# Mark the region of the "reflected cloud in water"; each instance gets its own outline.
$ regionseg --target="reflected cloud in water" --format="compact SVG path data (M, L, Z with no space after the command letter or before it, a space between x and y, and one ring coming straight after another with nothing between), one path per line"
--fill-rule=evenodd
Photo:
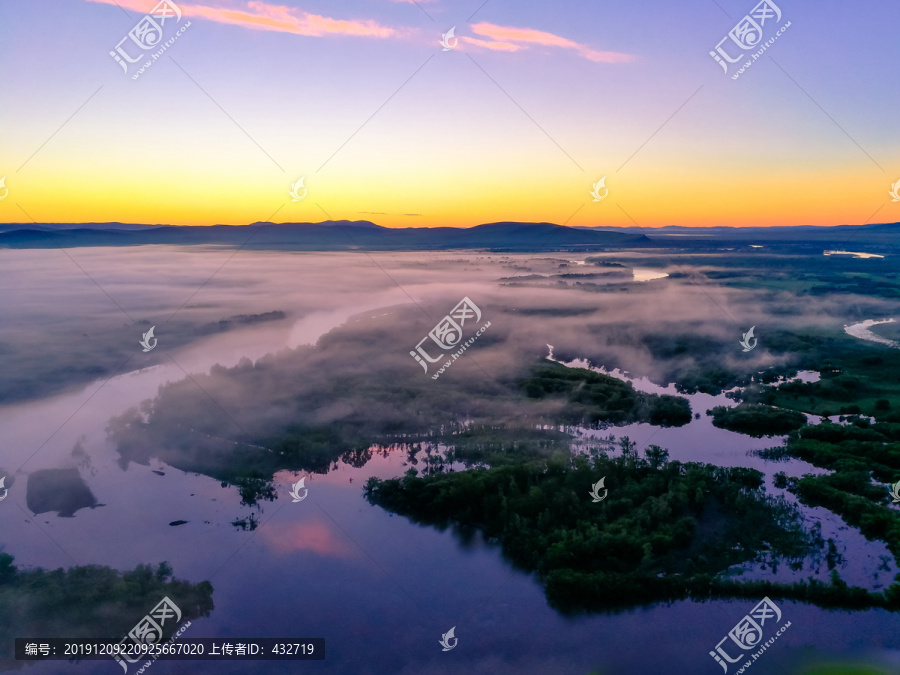
M276 554L285 555L297 552L308 552L327 557L348 558L357 556L358 551L340 532L336 532L334 526L323 522L269 522L260 528L260 532L268 547Z

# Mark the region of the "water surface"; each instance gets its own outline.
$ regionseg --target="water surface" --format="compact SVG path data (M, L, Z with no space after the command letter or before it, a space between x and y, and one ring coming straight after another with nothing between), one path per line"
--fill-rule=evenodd
M446 675L464 672L585 675L592 671L611 673L719 673L708 652L756 602L743 601L675 602L610 614L565 617L548 607L542 589L531 576L511 568L496 545L417 525L366 503L361 488L368 476L399 477L410 467L408 453L401 447L379 448L363 468L340 463L331 473L307 477L308 498L293 504L287 490L302 474L279 472L277 499L254 508L242 504L236 488L156 462L122 468L104 429L111 418L155 395L159 386L218 364L229 366L298 344L307 344L360 311L426 299L432 294L459 295L459 276L447 276L449 254L377 257L304 255L241 251L200 294L195 289L233 252L160 249L153 251L78 251L76 255L135 317L162 317L157 331L162 347L133 361L125 372L37 400L0 407L3 467L21 467L0 507L0 542L20 566L48 568L95 564L126 570L143 563L170 562L179 579L213 582L215 608L210 617L194 621L187 635L194 637L325 637L327 661L302 664L303 671L355 675L392 673ZM838 655L900 666L900 617L881 611L839 612L784 601L780 605L794 625L754 667L754 673L796 673L802 665ZM678 429L639 424L607 429L574 429L581 443L628 436L642 449L652 442L668 448L673 459L758 468L766 473L767 490L775 470L795 475L820 471L800 461L766 462L749 451L778 444L780 439L753 439L713 427L704 410L714 405L734 405L728 397L697 394L689 398L699 418ZM25 252L13 268L36 303L9 309L5 332L98 322L100 314L124 321L115 307L73 268L53 282L38 273L57 251ZM166 352L165 315L187 301L210 320L243 312L285 310L290 318L277 324L247 327L195 340ZM47 470L75 470L97 506L79 503L70 517L29 511L25 492L29 477ZM841 572L849 582L876 587L896 571L874 573L881 544L868 542L823 509L805 509L804 515L823 522L823 537L836 536L849 561ZM466 290L496 316L502 316L496 298L497 259L474 256L463 262L472 278ZM281 673L285 666L272 663L157 662L150 673ZM25 668L34 673L119 673L113 662L49 663ZM437 640L454 625L460 646L443 653ZM632 382L643 391L674 394L674 388L639 379ZM260 522L253 532L231 524L252 515ZM527 257L503 256L505 266L528 265ZM544 324L529 319L523 324L540 333ZM750 566L746 574L767 574ZM545 292L556 303L559 292Z

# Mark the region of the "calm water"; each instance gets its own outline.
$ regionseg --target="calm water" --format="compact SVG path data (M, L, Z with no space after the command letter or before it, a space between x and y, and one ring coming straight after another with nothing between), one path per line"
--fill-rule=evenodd
M861 259L880 258L884 258L884 255L862 252L858 252L838 250L827 250L823 252L825 256L840 255L846 255Z
M856 338L884 345L895 348L900 348L900 343L880 336L874 333L871 328L878 325L894 323L893 318L878 320L867 320L850 325L844 327L844 332Z
M842 519L824 508L803 506L789 491L774 486L774 473L783 472L794 478L809 474L822 475L830 472L798 459L771 461L758 456L753 452L783 445L784 436L754 438L714 426L707 411L716 406L734 407L738 403L724 394L714 395L699 393L684 396L690 401L692 412L700 414L682 427L660 427L642 423L599 429L577 427L573 429L581 445L600 445L611 455L617 454L619 439L626 438L635 443L640 455L651 443L669 449L670 459L684 462L697 461L723 466L748 467L764 472L766 492L784 498L799 509L808 528L819 524L823 540L834 539L838 552L845 558L838 568L843 579L851 584L879 591L888 586L900 571L886 545L879 541L868 542L857 530L846 525ZM783 582L801 581L811 576L825 582L829 581L830 572L820 559L807 559L802 569L796 572L782 564L774 575L770 565L749 563L739 568L746 579L776 579ZM678 395L674 383L662 388L645 378L630 378L616 369L609 371L602 367L594 367L587 361L579 360L565 364L574 367L586 367L631 383L637 390L648 393ZM817 373L802 370L796 379L814 382L818 377Z
M164 362L36 402L0 408L4 467L25 465L0 510L0 542L21 566L62 567L99 563L123 570L141 563L171 562L178 578L213 582L216 608L209 618L195 621L184 637L325 637L327 660L290 667L255 662L156 662L152 673L276 673L283 672L445 674L465 672L586 675L593 670L604 673L720 673L708 652L756 602L735 601L681 602L611 614L564 618L548 607L541 588L529 575L512 570L496 548L479 540L461 541L450 532L417 526L367 504L361 493L367 476L392 477L407 470L405 451L385 449L361 469L343 465L327 475L307 478L308 498L295 505L286 493L300 474L278 474L278 499L257 509L241 506L237 491L205 476L186 474L163 464L120 469L104 431L109 418L156 394L159 385L185 377L180 367ZM753 666L753 673L796 673L801 664L815 663L838 654L900 667L900 617L880 611L847 614L783 601L779 603L793 627ZM628 436L642 447L651 442L669 448L672 459L708 461L727 466L752 466L768 473L784 470L793 475L816 470L803 462L770 463L746 452L779 444L777 439L752 439L712 427L703 410L731 400L696 394L690 402L701 418L677 430L638 425L606 430L579 430L583 436ZM196 341L171 355L191 373L309 341L368 305L385 306L389 290L374 288L335 309L323 305L276 329L244 329ZM71 451L78 442L85 451L79 471L102 507L79 510L73 519L44 512L32 523L26 518L24 488L29 471L74 466ZM850 561L842 573L849 581L875 587L890 577L874 575L872 562L885 547L867 543L819 508L804 513L823 522L823 536L837 536ZM121 673L112 662L50 663L26 668L33 673ZM254 294L278 282L266 276L290 257L242 252L253 262ZM230 522L255 512L262 525L254 532L238 530ZM459 647L443 654L437 640L454 625ZM655 385L638 381L635 385L650 391Z

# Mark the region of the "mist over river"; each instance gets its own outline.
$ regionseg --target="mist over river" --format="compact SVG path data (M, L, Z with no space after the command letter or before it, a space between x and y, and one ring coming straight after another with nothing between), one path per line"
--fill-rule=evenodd
M590 293L535 280L509 285L511 275L541 274L550 278L572 262L559 257L456 252L353 254L261 252L169 247L76 250L72 255L91 278L55 250L0 251L0 282L18 290L0 297L3 372L19 378L43 363L72 363L71 376L54 390L0 405L0 470L8 472L9 497L0 503L0 546L22 569L104 565L120 570L168 560L177 578L213 584L215 608L209 617L194 620L185 638L324 637L326 660L291 665L289 671L348 675L494 673L587 675L591 673L720 673L709 652L757 602L744 600L682 601L591 615L564 616L550 607L537 580L504 561L498 544L414 523L368 503L362 493L367 477L399 477L411 467L408 448L378 446L362 466L338 460L327 473L278 472L275 500L247 506L235 487L200 473L186 473L154 458L148 466L124 462L106 431L111 419L155 396L165 383L317 342L338 326L369 340L368 316L383 320L418 306L433 325L463 297L469 297L515 348L542 360L548 341L567 353L608 354L604 367L652 373L657 364L639 350L592 341L591 321L626 317L634 323L696 320L713 334L727 331L701 302L713 292L717 303L739 302L738 290L693 288L646 269L629 281L645 301L638 306L622 291ZM896 673L900 666L900 615L881 610L847 612L788 601L777 601L791 627L752 667L755 674L796 674L818 664L872 663ZM723 395L693 394L688 397L697 419L678 429L641 424L574 431L578 444L628 436L642 452L650 442L668 448L672 459L757 468L765 473L767 492L795 499L771 484L774 471L796 476L823 471L797 459L777 464L748 453L781 444L780 437L756 439L713 427L705 411L714 405L735 405ZM898 571L883 542L870 542L825 509L801 507L805 518L822 523L823 537L834 537L846 562L840 571L846 582L880 590ZM29 510L26 489L31 474L48 469L75 469L97 502L68 516ZM276 662L160 661L153 673L282 673L288 667ZM512 359L507 347L479 342L444 376L491 377ZM119 673L113 661L49 662L22 668L31 673ZM800 574L747 565L746 577L786 580L828 576L808 560ZM409 352L424 335L415 334L406 343L383 346L409 361L397 378L425 378ZM677 393L649 379L626 378L642 391ZM306 475L307 498L295 504L289 495L291 485ZM152 324L158 348L144 354L137 343ZM453 625L460 643L443 653L438 640ZM124 356L106 372L105 358L119 349ZM253 517L259 527L245 529L233 523ZM94 363L102 376L89 378Z

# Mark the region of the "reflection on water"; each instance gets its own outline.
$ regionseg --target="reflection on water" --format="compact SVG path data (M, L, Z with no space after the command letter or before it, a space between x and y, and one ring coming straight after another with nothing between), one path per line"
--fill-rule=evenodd
M421 473L464 469L441 445L424 446L411 455L407 446L373 446L369 462L337 463L329 473L307 476L308 498L293 504L288 490L304 474L276 473L274 501L247 507L234 487L154 461L122 470L104 429L111 418L155 395L160 386L219 363L227 366L293 345L307 343L354 312L410 300L366 257L304 256L314 273L297 282L297 256L243 251L225 267L210 298L210 286L195 300L220 306L208 319L267 308L287 310L290 326L250 327L199 339L172 353L173 360L153 361L165 346L134 364L135 371L91 382L79 390L0 408L3 467L11 472L9 497L0 504L0 545L22 565L48 569L100 563L122 570L167 560L181 579L213 583L216 611L191 625L191 637L312 636L326 638L328 658L315 668L340 675L448 675L464 672L581 675L589 673L687 673L718 672L706 653L757 601L674 602L612 614L563 617L548 607L542 587L529 575L511 569L494 543L416 524L367 503L361 492L367 477L399 477L413 467ZM755 668L757 673L796 673L819 656L878 649L879 660L900 647L900 615L880 611L836 612L785 601L779 605L796 627L778 640L778 656ZM767 488L772 491L770 471L784 470L793 476L820 471L796 460L775 465L747 452L779 443L779 439L753 439L713 427L704 411L714 405L735 405L724 396L688 396L699 418L678 429L638 424L620 428L575 430L581 443L600 443L607 436L668 447L673 459L758 468L767 474ZM197 253L171 261L199 278L155 272L170 263L170 248L140 251L140 279L180 279L147 292L139 311L150 315L163 295L172 293L180 304L222 261L221 252ZM858 535L820 508L803 512L823 522L822 537L835 536L850 563L840 571L848 581L871 580L866 565L878 548L852 538ZM175 662L155 664L160 673L282 673L281 663ZM418 254L396 277L413 297L454 286ZM47 316L88 314L77 277L56 300L36 293ZM142 288L141 283L117 284L123 260L136 252L78 252L84 260L95 254L110 258L93 261L105 288ZM30 673L120 673L113 663L85 661L75 664L45 664L26 668ZM442 654L436 640L453 624L461 643L452 653ZM639 390L675 394L674 388L633 379ZM27 485L41 475L64 477L61 483ZM25 508L43 511L38 526L22 516ZM48 252L23 252L21 256L42 260ZM483 280L497 276L484 262ZM88 498L109 506L89 510ZM46 506L75 518L57 518ZM692 303L685 302L678 312L691 312ZM333 272L341 268L352 283Z
M847 326L844 326L845 333L857 338L881 344L895 348L900 348L900 343L877 335L870 330L870 328L877 325L894 323L894 318L874 320L868 320Z
M632 268L634 281L641 282L659 279L669 277L668 273L654 269L636 268Z
M77 470L78 469L52 469L37 471L28 476L26 492L26 502L29 510L36 514L54 511L61 517L72 517L79 509L96 507L97 501Z
M848 255L858 259L880 258L884 258L884 255L862 252L857 252L838 250L827 250L823 252L825 256L842 255Z
M803 383L815 383L821 381L821 374L816 371L809 371L801 370L791 377L780 377L770 383L770 386L779 386L788 382L795 381L799 381Z
M761 471L765 476L766 492L782 497L801 511L807 527L820 528L823 540L833 539L841 557L838 570L844 580L851 584L877 591L886 587L900 570L886 545L880 541L868 541L854 528L849 527L841 518L824 508L804 506L791 493L774 485L774 473L783 472L791 477L801 477L806 474L823 475L831 472L795 458L777 461L767 460L756 454L762 449L783 446L785 437L755 438L714 426L707 411L716 406L734 407L739 403L726 395L728 391L717 395L699 393L686 395L678 393L674 382L662 387L645 378L630 378L618 370L592 366L588 360L578 359L561 365L588 369L631 383L636 390L647 393L685 396L689 400L694 417L689 423L681 427L660 427L644 423L596 428L578 427L562 429L576 435L576 446L586 453L597 446L611 456L616 455L623 440L634 443L636 451L643 452L651 443L669 450L671 460L708 463L720 466L748 467ZM783 564L774 569L771 561L743 565L732 571L750 579L776 579L783 582L800 581L812 576L828 583L830 570L821 557L815 556L805 560L802 569L792 570ZM819 374L802 370L802 378L812 381ZM555 361L551 347L548 359Z

